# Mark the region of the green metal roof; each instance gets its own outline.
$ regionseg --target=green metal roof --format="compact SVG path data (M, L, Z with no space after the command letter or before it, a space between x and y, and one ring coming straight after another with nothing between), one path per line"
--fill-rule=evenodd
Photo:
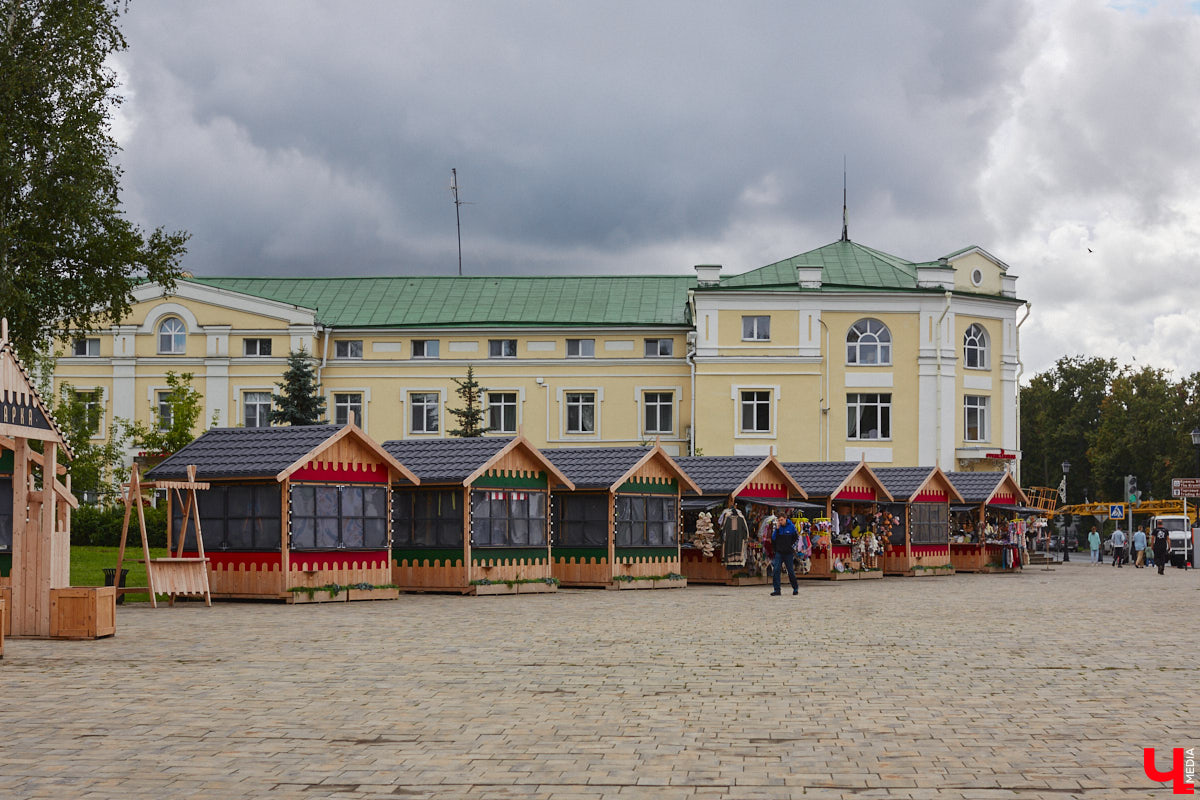
M192 282L315 310L320 323L336 327L414 327L487 325L638 326L687 326L687 291L695 286L695 276L548 277L356 277L334 278L188 278Z
M838 241L817 249L741 274L720 279L720 288L782 288L797 289L797 266L821 266L822 286L842 286L862 288L903 289L917 289L917 270L918 264L850 241Z

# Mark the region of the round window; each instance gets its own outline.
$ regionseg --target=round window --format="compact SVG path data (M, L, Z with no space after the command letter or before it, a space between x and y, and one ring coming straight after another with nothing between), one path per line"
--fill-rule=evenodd
M972 271L971 276L971 280L974 286L980 286L983 280L983 275L981 270L977 268Z

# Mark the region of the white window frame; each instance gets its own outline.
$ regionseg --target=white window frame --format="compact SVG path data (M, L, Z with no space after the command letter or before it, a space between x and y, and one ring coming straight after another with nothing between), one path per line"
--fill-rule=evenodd
M369 399L365 391L361 389L347 388L330 390L328 406L333 411L332 420L334 424L343 426L351 422L350 413L354 404L349 403L345 404L347 410L346 421L338 422L338 395L348 396L353 395L358 395L358 419L354 421L359 428L365 430L365 421L367 405Z
M170 430L173 424L173 410L169 404L165 399L173 392L168 388L166 389L157 389L153 390L154 408L157 420L157 429L161 432L165 432ZM165 409L168 413L166 415L162 414Z
M770 315L742 315L742 341L770 341Z
M261 352L263 343L265 342L268 350L273 350L273 340L269 337L247 337L243 339L243 356L248 357L269 357L273 354L270 352L265 353ZM251 343L253 343L253 348L254 352L251 352Z
M676 393L672 390L647 389L642 391L642 411L641 415L642 431L644 435L664 435L673 436L676 429L675 425L677 418L675 403ZM666 429L661 429L661 409L665 406L670 416L670 426ZM652 430L648 424L651 408L657 409L655 416L659 423L659 427ZM665 396L668 400L665 404L660 400L651 404L650 395Z
M963 441L981 443L990 441L990 404L988 396L972 395L965 395L963 404L964 416ZM970 436L972 416L976 416L977 439Z
M411 359L435 360L440 358L440 339L412 339ZM418 345L420 345L420 353L418 353Z
M673 347L674 339L670 337L649 337L644 339L644 356L647 358L669 358L673 357ZM663 353L664 345L667 352ZM650 352L653 348L654 352Z
M890 441L892 437L893 422L892 417L892 392L849 392L847 396L846 406L847 420L847 441ZM859 421L861 417L857 410L864 408L875 408L879 435L872 437L863 435ZM855 420L855 435L851 435L850 428L851 419ZM883 435L885 412L887 435Z
M363 360L363 339L334 339L334 358L337 360ZM345 355L342 353L344 344ZM353 353L356 348L357 354ZM353 346L357 344L357 348Z
M507 434L515 434L520 424L519 416L521 403L520 392L515 389L501 390L488 389L485 393L487 412L487 421L490 429L488 433ZM507 403L493 403L492 397L498 395L511 396L512 428L492 427L492 410L495 406L500 412L502 419L504 415L504 410L511 406Z
M773 391L767 388L742 388L737 390L737 426L740 434L770 434L774 429L775 417ZM765 403L768 424L766 428L755 427L751 428L745 427L745 412L749 394L756 396L748 401L753 404L755 410L754 419L757 427L758 416L757 410L760 405ZM756 395L766 396L761 398Z
M496 359L513 359L517 358L518 339L513 338L488 339L489 358ZM506 353L507 346L511 342L511 353Z
M963 364L966 369L989 370L990 366L989 338L986 329L978 323L971 323L964 332L963 345ZM970 359L973 353L977 364L972 365Z
M442 417L441 412L442 400L440 391L410 391L407 396L408 404L408 425L409 433L416 435L425 435L440 434ZM428 409L429 403L425 398L433 397L433 406L435 413L432 429L428 428L428 416L423 412L421 416L422 426L421 430L416 427L416 414L418 406L424 411ZM416 401L418 397L423 398L420 402Z
M595 338L568 338L566 341L566 354L568 358L595 358Z
M564 390L563 394L564 434L574 436L593 436L597 434L599 429L599 404L598 393L594 390L579 389L581 390ZM592 423L591 430L583 429L583 412L589 405L592 411ZM571 408L577 408L579 412L579 425L577 429L571 429ZM578 402L572 402L573 396L581 398ZM582 399L582 398L590 398L590 402Z
M180 316L170 315L160 320L156 328L157 353L161 355L186 355L187 334L188 335L187 325ZM169 349L163 349L163 336L170 336ZM165 330L170 323L178 323L178 328L169 331Z
M88 408L95 407L98 409L98 423L96 431L90 438L92 440L102 440L106 438L105 400L101 400L85 404ZM98 392L102 392L106 395L110 393L108 390L100 386L77 386L71 385L71 391L76 396L81 394L94 395Z
M96 337L77 337L72 344L72 357L91 358L98 358L100 355L100 339ZM84 352L79 352L81 348Z
M267 390L242 390L241 395L242 404L241 417L243 427L271 427L271 413L273 409L273 394ZM258 424L251 426L248 419L248 412L252 404L249 399L250 395L265 395L268 399L266 405L266 415L265 424ZM256 407L262 407L262 402L257 402L253 404Z
M847 366L863 367L892 366L893 342L889 327L880 320L872 317L865 317L858 320L848 329L846 337L846 362ZM865 346L875 348L878 360L873 362L862 361L864 346L863 339L869 336L874 340ZM855 340L851 342L851 334L859 334ZM880 330L872 330L872 325L878 325ZM884 357L882 350L886 350L886 357ZM854 358L850 359L853 348Z

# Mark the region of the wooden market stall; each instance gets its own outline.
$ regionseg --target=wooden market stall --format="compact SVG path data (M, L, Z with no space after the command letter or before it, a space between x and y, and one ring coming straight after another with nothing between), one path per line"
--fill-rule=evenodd
M549 515L549 493L555 487L575 488L571 480L523 436L512 438L473 438L390 440L383 445L389 453L404 463L420 478L420 487L394 486L392 524L392 581L405 590L455 592L480 595L555 591L557 585L552 572Z
M885 574L911 577L953 574L950 549L950 503L962 501L962 497L944 472L939 467L881 467L873 470L897 503L884 511L893 515L889 546L881 559L882 568Z
M951 472L947 474L962 498L962 505L952 509L951 561L957 572L1016 572L1021 570L1027 557L1024 525L1021 515L1029 501L1010 471L999 472Z
M213 598L282 599L297 602L395 597L389 564L390 534L390 486L419 483L412 473L353 423L340 427L332 425L210 429L147 473L148 480L185 481L190 479L189 465L195 465L195 480L209 482L209 489L196 492L204 555L208 560L210 590ZM168 493L168 547L175 543L174 532L182 528L184 508ZM185 534L181 557L200 557L193 528Z
M769 553L760 537L764 519L775 510L785 509L790 513L799 513L814 507L803 502L808 496L805 490L785 469L775 456L712 456L679 458L675 461L699 487L699 492L684 497L684 534L681 552L681 572L689 583L701 583L731 585L761 585L771 582ZM726 508L735 508L741 511L746 523L744 532L740 525L721 527L721 515ZM704 530L709 523L716 530L713 536Z
M5 601L0 623L12 637L94 638L113 634L115 627L114 594L99 587L70 588L70 532L71 510L79 506L68 485L58 478L66 473L65 467L57 463L60 450L71 454L61 430L43 402L8 338L7 320L0 322L0 598ZM30 446L34 441L43 443L40 454ZM92 624L78 624L81 616Z
M574 484L574 491L555 491L551 493L552 515L553 576L563 585L625 589L642 588L675 588L687 585L680 573L680 497L683 490L699 493L700 489L658 444L651 447L573 448L546 449L542 451Z
M882 517L877 521L876 515L881 514L880 505L893 501L893 497L865 461L855 462L788 462L783 465L788 473L806 489L810 500L825 506L813 520L813 554L811 571L801 577L812 579L841 580L883 578L883 571L877 567L870 567L857 557L856 537L875 527L878 538L886 532L877 529L884 521Z

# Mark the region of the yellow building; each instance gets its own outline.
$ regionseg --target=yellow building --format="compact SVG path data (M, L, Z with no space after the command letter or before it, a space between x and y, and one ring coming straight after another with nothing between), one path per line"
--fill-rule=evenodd
M538 447L634 445L658 440L673 455L776 454L785 461L859 460L885 465L937 465L949 470L1002 468L1019 449L1016 408L1019 349L1015 280L1006 265L977 247L928 263L908 262L845 239L741 275L723 275L719 266L697 266L694 275L586 277L187 278L168 296L155 284L138 288L130 316L106 331L82 332L66 344L54 376L80 392L100 390L101 437L114 416L150 423L167 389L166 372L190 372L207 405L203 420L217 419L219 425L264 425L289 352L304 347L316 363L330 421L340 424L353 417L376 440L445 437L454 424L446 408L459 406L455 382L473 365L494 436L522 432Z

